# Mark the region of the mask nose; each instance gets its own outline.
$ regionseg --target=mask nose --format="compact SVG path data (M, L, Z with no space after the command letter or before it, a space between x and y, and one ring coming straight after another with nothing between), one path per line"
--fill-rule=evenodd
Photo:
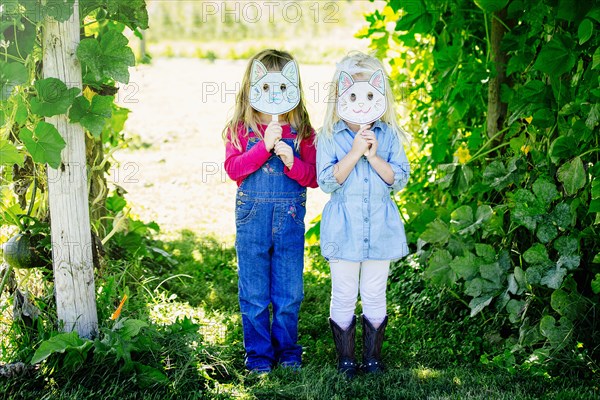
M361 109L364 105L364 103L358 103L359 107L361 107Z

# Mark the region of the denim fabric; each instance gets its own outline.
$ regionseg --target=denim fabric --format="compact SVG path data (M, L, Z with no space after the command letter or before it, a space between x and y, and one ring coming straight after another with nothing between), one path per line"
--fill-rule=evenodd
M300 366L302 349L297 343L299 310L303 297L303 278L306 188L284 174L284 163L274 154L260 168L245 179L238 189L236 199L236 248L238 259L238 287L246 356L244 361L249 370L268 369L278 363ZM248 150L260 140L251 136L246 149ZM293 148L293 139L282 139ZM272 325L270 319L269 304L272 306Z
M371 128L378 140L377 155L390 164L394 172L394 182L389 186L370 165L363 155L345 181L340 185L333 174L335 166L351 149L355 135L343 120L336 123L331 139L321 135L317 144L317 178L319 185L324 192L331 193L331 198L323 210L320 228L321 252L326 259L332 260L339 259L357 262L368 260L395 260L405 256L408 252L404 228L397 206L391 197L391 192L400 190L406 185L410 172L410 167L402 145L396 135L388 125L380 121L375 122Z

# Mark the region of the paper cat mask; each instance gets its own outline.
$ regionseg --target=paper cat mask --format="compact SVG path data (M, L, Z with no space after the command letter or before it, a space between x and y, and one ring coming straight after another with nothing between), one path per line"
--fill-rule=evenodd
M379 119L387 111L387 98L385 94L385 75L381 69L372 74L368 81L354 81L350 74L344 71L341 72L338 83L338 88L337 111L340 118L348 122L359 125L369 124Z
M251 69L250 105L256 110L271 115L278 115L286 113L292 110L298 105L300 100L299 86L299 78L297 65L293 60L288 62L284 67L281 72L270 72L259 60L254 60Z

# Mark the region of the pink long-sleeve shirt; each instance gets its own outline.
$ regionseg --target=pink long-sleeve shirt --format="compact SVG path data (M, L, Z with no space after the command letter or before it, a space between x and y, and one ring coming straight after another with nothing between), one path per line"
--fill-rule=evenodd
M239 187L243 180L261 167L270 157L273 154L267 150L262 139L248 151L245 151L250 136L247 134L247 129L245 125L241 123L237 127L236 133L238 137L242 150L237 149L230 141L226 142L226 150L225 169L228 175L231 179L236 181ZM298 182L302 186L314 188L318 186L316 178L316 149L314 145L314 138L315 134L313 130L310 137L301 141L299 151L300 157L295 156L294 162L290 170L286 165L284 168L285 175ZM288 138L293 139L296 137L291 131L291 125L282 125L282 138ZM260 124L257 126L263 136L268 125ZM253 132L250 135L255 136Z

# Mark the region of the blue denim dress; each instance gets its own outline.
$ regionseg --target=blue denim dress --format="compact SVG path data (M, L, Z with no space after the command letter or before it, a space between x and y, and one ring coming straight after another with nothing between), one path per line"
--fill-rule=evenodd
M402 145L397 136L385 122L376 121L371 128L378 141L377 154L389 163L394 172L394 182L389 186L370 165L363 155L344 182L340 186L333 174L335 165L351 150L355 135L342 120L334 125L332 138L320 136L317 145L317 178L319 185L324 192L331 193L331 198L323 210L320 228L321 254L328 260L339 259L357 262L368 260L396 260L408 254L408 248L404 228L397 206L391 197L391 192L400 190L406 185L410 172L410 166Z
M276 363L299 366L301 362L302 347L297 343L299 310L303 297L303 278L306 188L284 174L284 164L278 156L273 155L259 169L243 180L237 191L236 202L236 248L238 260L238 288L246 355L245 360L246 367L251 370L268 370ZM250 135L246 152L260 140ZM292 139L281 139L293 148L295 156L299 156ZM273 320L271 325L270 320L269 304L272 304Z

